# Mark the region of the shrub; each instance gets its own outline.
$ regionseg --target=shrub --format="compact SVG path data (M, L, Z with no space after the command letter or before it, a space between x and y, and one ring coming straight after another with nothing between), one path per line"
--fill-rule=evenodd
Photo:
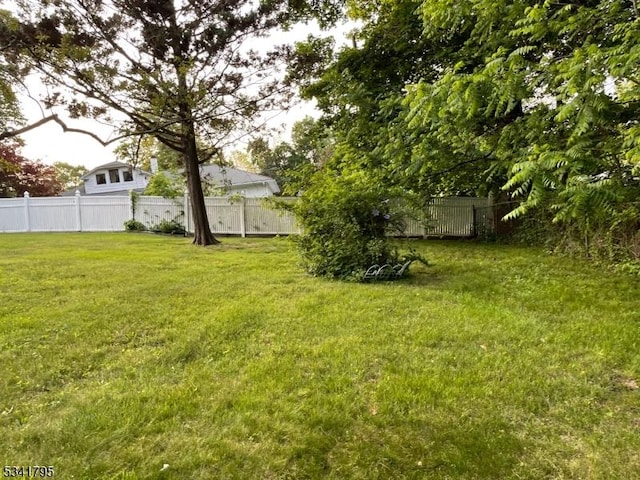
M400 262L398 252L392 245L387 235L391 229L401 227L404 219L403 214L393 207L395 203L388 200L398 196L398 192L393 191L368 178L362 173L337 176L330 173L319 173L310 188L306 190L299 201L289 207L295 214L304 231L296 240L304 268L313 275L344 279L357 280L361 279L363 274L371 265Z
M167 220L163 219L158 224L151 227L151 230L156 233L160 233L178 235L185 235L186 233L185 227L182 224L178 219L175 218L171 220Z
M131 219L123 223L126 231L145 231L147 230L146 226L142 223L134 219Z

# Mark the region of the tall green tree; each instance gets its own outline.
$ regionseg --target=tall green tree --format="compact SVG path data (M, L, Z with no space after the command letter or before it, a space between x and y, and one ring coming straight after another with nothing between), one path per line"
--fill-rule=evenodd
M126 120L124 136L152 135L163 144L180 154L192 203L195 243L202 246L218 242L210 232L198 166L217 155L239 129L251 129L251 120L263 110L273 108L287 91L286 86L272 76L285 57L283 48L261 53L247 44L248 39L262 38L272 29L289 23L311 12L306 3L281 1L255 2L248 0L197 2L175 2L171 0L63 0L57 1L38 0L18 3L18 12L22 25L17 34L3 28L3 39L22 49L23 60L32 70L41 74L49 87L48 105L63 105L73 117L107 117L111 112ZM198 150L196 138L206 138L208 148L204 152ZM330 9L323 7L315 10L330 16Z
M82 183L82 176L86 174L89 171L83 166L75 166L65 162L58 161L53 163L53 166L60 182L61 182L65 189L71 189L75 187L79 187Z
M418 193L474 194L501 190L523 201L509 216L520 216L536 205L548 207L557 221L587 224L591 222L616 223L614 212L627 211L638 199L640 79L640 20L636 0L607 0L583 2L484 0L372 1L350 1L350 15L364 22L351 45L330 56L318 40L308 42L298 50L300 58L291 75L300 79L304 94L316 99L337 133L339 142L335 162L383 171L385 181L396 182Z
M525 200L510 216L517 216L532 207L549 201L555 209L557 220L578 220L586 216L603 214L619 204L636 198L639 188L633 172L638 163L638 121L640 110L640 16L633 0L577 2L463 1L455 9L445 0L422 2L420 10L426 40L446 38L462 46L452 55L453 64L444 68L434 81L422 80L409 87L404 105L408 110L404 125L417 135L416 147L437 157L442 138L463 157L487 159L494 165L508 169L509 178L503 188Z
M324 165L333 155L334 143L331 131L321 123L310 117L306 117L292 125L291 142L282 142L273 147L270 146L268 140L263 137L259 137L250 141L247 148L249 160L259 173L274 178L285 194L293 195L304 189L313 173Z
M24 119L20 111L19 104L15 91L16 85L21 82L24 74L15 62L15 57L12 53L12 45L0 43L0 133L13 130L22 125ZM0 29L6 31L8 36L10 36L9 32L16 32L19 28L19 23L8 11L0 9Z

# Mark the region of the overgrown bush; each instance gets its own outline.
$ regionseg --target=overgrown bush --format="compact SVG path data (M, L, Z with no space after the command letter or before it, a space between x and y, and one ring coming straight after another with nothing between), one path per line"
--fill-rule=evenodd
M362 173L336 176L329 173L322 173L317 176L311 187L306 190L299 201L290 207L304 231L296 240L304 268L313 275L350 280L359 280L367 269L374 264L397 263L402 260L387 235L390 230L401 228L404 221L404 213L393 207L396 202L391 202L390 198L398 199L398 192L381 186L380 182L371 181Z
M600 263L618 267L631 272L640 272L640 211L637 204L627 204L612 208L599 215L586 215L581 218L554 222L550 221L554 213L553 209L542 206L534 208L518 219L516 228L509 238L512 242L533 245L543 245L552 253L571 256L581 256Z
M181 221L176 218L171 220L167 220L163 219L157 224L150 228L152 232L159 233L177 235L186 235L186 230Z
M124 226L126 231L146 231L147 229L145 225L141 222L138 221L134 219L131 219L124 222Z

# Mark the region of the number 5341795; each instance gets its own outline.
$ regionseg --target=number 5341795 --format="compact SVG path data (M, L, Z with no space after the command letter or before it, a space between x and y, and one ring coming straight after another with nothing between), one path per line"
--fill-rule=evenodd
M53 478L55 473L53 466L42 466L38 465L18 466L5 465L2 470L2 474L3 478Z

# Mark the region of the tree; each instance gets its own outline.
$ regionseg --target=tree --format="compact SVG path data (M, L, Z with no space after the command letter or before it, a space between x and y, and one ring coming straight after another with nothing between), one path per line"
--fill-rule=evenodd
M351 45L331 56L316 42L317 49L299 48L302 68L291 73L303 87L303 94L317 99L337 137L338 147L332 163L387 173L379 177L417 192L454 194L505 193L521 199L520 205L508 217L520 216L537 207L551 210L545 218L576 226L587 235L595 224L616 229L622 218L637 218L638 176L640 126L638 118L640 107L640 20L635 0L608 0L584 2L559 2L466 0L453 5L449 0L421 1L394 0L385 2L367 0L350 3L350 14L364 22ZM629 222L637 234L637 221Z
M21 125L24 120L19 108L19 104L15 92L15 86L22 80L23 74L14 62L11 53L11 45L0 44L0 132L16 128ZM7 10L0 10L0 23L2 29L8 31L14 31L19 28L19 24L15 18Z
M291 142L282 142L272 148L264 137L259 137L250 141L247 148L250 161L259 173L274 178L286 194L296 194L307 185L313 173L323 166L333 154L333 139L330 130L309 116L293 125Z
M263 36L270 30L311 11L304 2L254 2L250 0L175 3L171 0L113 0L109 1L61 0L52 5L49 0L19 3L19 15L23 22L20 31L12 36L5 28L2 33L22 48L23 59L33 71L40 72L50 87L47 105L64 105L73 117L96 117L108 119L108 113L113 112L126 120L122 136L152 135L160 142L180 154L192 203L195 243L201 245L217 243L210 231L198 168L200 164L218 156L235 131L251 128L251 120L264 109L273 108L287 91L287 87L272 76L286 52L281 49L261 53L248 47L246 40ZM207 139L206 151L198 151L197 138ZM324 6L318 12L329 12Z
M63 184L58 178L55 168L41 163L28 160L20 154L20 145L17 141L10 143L0 143L0 197L12 197L21 196L28 191L31 197L57 196L63 189Z
M548 202L555 208L557 220L579 220L588 214L598 214L634 197L638 187L631 172L638 159L637 140L640 101L638 77L640 70L640 19L634 1L550 2L465 2L454 13L445 1L423 2L420 10L426 38L464 39L464 45L452 56L453 65L445 67L435 81L421 81L410 87L405 105L408 109L405 125L413 132L422 131L417 147L433 145L438 138L448 138L448 145L462 153L477 152L477 158L483 158L508 170L509 178L503 188L525 199L511 216L522 214L532 207ZM631 84L633 93L626 95L621 94Z
M160 171L154 174L151 178L144 192L145 195L154 196L160 196L166 198L174 199L184 194L184 182L180 181L179 178L172 174Z
M353 44L331 55L325 42L314 39L298 45L297 56L289 74L301 85L303 97L315 99L324 113L320 123L330 127L335 144L333 162L351 166L357 162L364 170L378 169L384 172L382 178L426 196L442 193L453 194L476 194L489 189L497 190L505 178L493 179L484 187L488 163L466 163L465 168L457 169L457 179L453 180L452 174L438 175L439 171L449 167L459 156L454 149L447 150L446 138L439 141L441 147L438 155L430 155L428 151L413 151L420 132L408 130L404 121L407 109L402 103L406 93L406 87L421 79L428 81L437 79L443 67L451 64L451 57L460 46L453 41L448 44L442 39L428 38L423 34L424 26L420 16L415 13L422 3L414 0L395 0L390 2L372 1L350 3L350 16L363 25L353 33Z
M66 190L81 186L82 182L82 176L86 174L89 171L83 166L74 166L66 162L57 161L52 164L56 172L57 178Z

